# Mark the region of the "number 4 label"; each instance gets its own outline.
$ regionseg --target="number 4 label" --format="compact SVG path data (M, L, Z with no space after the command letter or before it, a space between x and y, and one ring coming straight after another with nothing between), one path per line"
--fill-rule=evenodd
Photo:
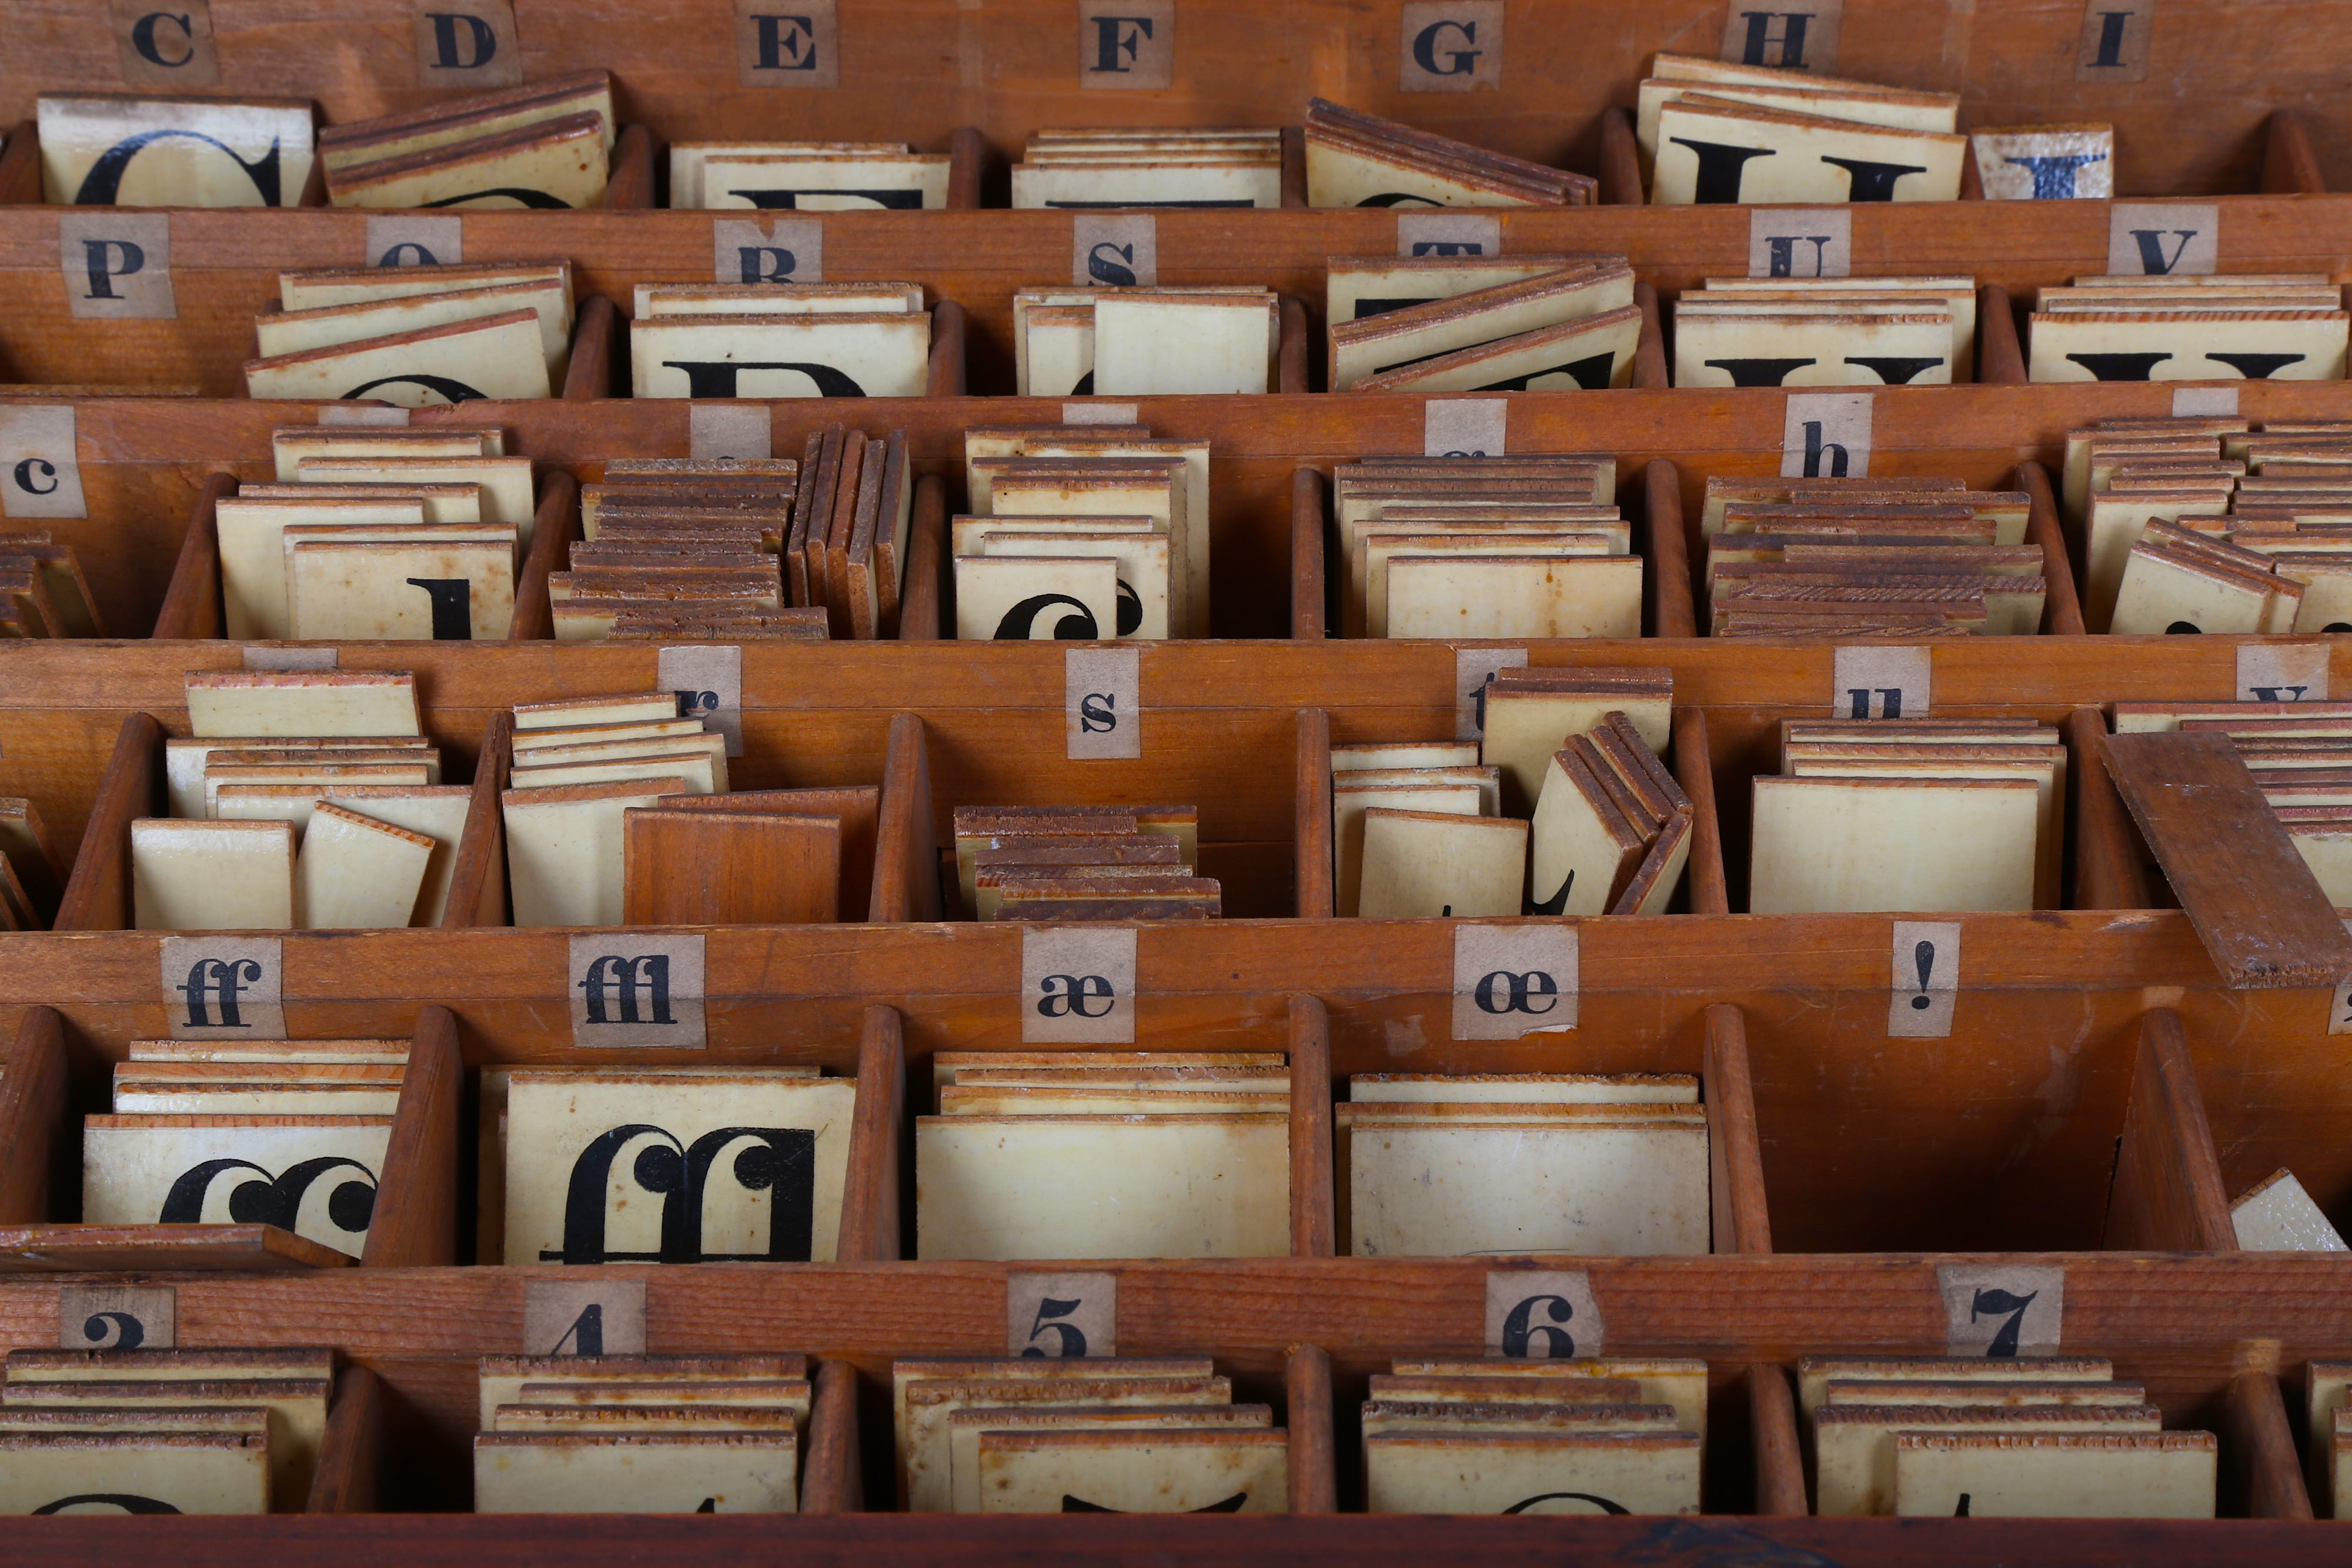
M644 1354L646 1348L646 1286L643 1281L593 1280L586 1281L532 1281L526 1285L523 1332L523 1354L536 1356Z
M2060 1267L1942 1265L1937 1271L1946 1321L1948 1354L2002 1359L2053 1350L2062 1343L2064 1270Z
M1604 1340L1603 1323L1586 1271L1498 1270L1486 1274L1485 1344L1489 1354L1513 1359L1559 1360L1601 1354Z
M1116 1355L1117 1279L1111 1272L1013 1273L1007 1276L1007 1354L1029 1359L1069 1359Z

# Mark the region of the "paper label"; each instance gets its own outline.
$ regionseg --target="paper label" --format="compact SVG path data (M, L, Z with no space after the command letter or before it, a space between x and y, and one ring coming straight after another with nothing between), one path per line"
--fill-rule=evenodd
M646 1286L643 1281L597 1278L579 1280L534 1280L526 1281L522 1354L536 1356L594 1356L643 1354L646 1351Z
M1948 1354L2001 1358L2053 1352L2062 1343L2064 1271L2061 1266L1996 1265L1939 1265L1937 1281L1948 1328Z
M288 1037L282 1006L282 940L274 936L163 937L160 946L161 994L172 1039L273 1040Z
M575 1048L655 1047L699 1050L707 1045L705 1009L705 937L699 934L657 934L626 929L576 934L570 938L568 989Z
M1140 649L1131 646L1072 647L1066 651L1066 755L1068 759L1133 759L1141 758L1139 677Z
M59 1291L58 1346L71 1351L106 1350L110 1351L160 1350L175 1347L175 1291L169 1287L66 1287Z
M1116 1355L1117 1276L1108 1271L1052 1273L1014 1272L1007 1275L1007 1355L1032 1359L1066 1359Z
M14 518L80 518L88 515L78 455L76 411L71 404L0 404L0 511Z
M1579 990L1579 945L1577 925L1564 922L1510 926L1463 924L1454 929L1452 1036L1456 1040L1515 1040L1529 1034L1567 1032L1577 1026Z
M362 264L373 267L457 265L464 261L463 218L457 215L428 216L407 214L369 214L365 224L365 246Z
M1023 925L1022 930L1022 1038L1024 1043L1131 1043L1135 1037L1134 995L1137 962L1137 932L1134 927Z
M1955 922L1896 922L1893 923L1892 980L1887 1034L1896 1038L1945 1038L1950 1036L1956 1006L1960 955L1960 925Z
M1486 1296L1485 1342L1488 1354L1512 1359L1562 1360L1601 1355L1605 1343L1603 1322L1585 1270L1490 1270L1486 1277Z

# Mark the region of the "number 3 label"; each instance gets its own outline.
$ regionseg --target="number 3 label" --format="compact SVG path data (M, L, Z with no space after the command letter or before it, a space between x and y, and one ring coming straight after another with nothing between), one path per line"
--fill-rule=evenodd
M1601 1354L1604 1338L1602 1320L1585 1271L1498 1270L1487 1273L1485 1342L1488 1354L1508 1358L1538 1360L1591 1357Z
M1946 1321L1948 1354L2005 1358L2054 1350L2062 1342L2064 1269L2057 1267L1943 1265L1937 1271Z
M1032 1359L1069 1359L1116 1355L1117 1276L1108 1272L1013 1273L1007 1277L1007 1354Z

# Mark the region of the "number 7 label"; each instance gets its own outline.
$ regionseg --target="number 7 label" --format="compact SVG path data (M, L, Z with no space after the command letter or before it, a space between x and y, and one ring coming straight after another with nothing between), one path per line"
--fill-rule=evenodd
M1939 1265L1937 1280L1947 1326L1948 1354L2004 1359L2054 1350L2062 1343L2064 1271L2061 1267Z

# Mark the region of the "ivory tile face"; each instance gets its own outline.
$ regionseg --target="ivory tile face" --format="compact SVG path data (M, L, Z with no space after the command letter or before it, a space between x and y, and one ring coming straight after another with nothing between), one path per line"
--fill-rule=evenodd
M924 288L919 283L847 282L840 283L737 285L640 284L635 287L633 319L681 315L914 314L923 310Z
M625 810L658 804L661 795L688 793L690 780L675 773L619 782L505 791L502 800L513 922L518 926L572 925L616 925L622 923L625 895Z
M1925 385L1951 382L1954 321L1947 311L1924 311L1903 315L1676 314L1675 385L1780 387Z
M436 840L336 805L322 803L313 810L296 867L299 924L305 929L405 926L411 923Z
M2029 378L2035 382L2123 382L2263 379L2280 381L2341 380L2346 375L2347 327L2352 327L2352 315L2337 310L2233 310L2219 301L2210 309L2161 315L2119 309L2112 312L2037 313L2028 322Z
M1454 1256L1515 1253L1602 1255L1698 1254L1707 1250L1710 1236L1706 1125L1551 1124L1532 1121L1484 1126L1425 1124L1357 1125L1348 1138L1351 1256Z
M2027 781L1898 782L1768 777L1754 779L1753 852L1748 908L1754 913L2023 910L2032 908L2039 790Z
M949 1512L982 1512L979 1476L979 1445L983 1433L1078 1431L1112 1432L1138 1429L1158 1432L1270 1428L1272 1410L1266 1406L1229 1406L1190 1408L1167 1406L1081 1410L992 1408L958 1410L948 1417L948 1446L950 1490Z
M1569 267L1569 257L1559 256L1480 256L1444 257L1333 257L1327 263L1327 322L1344 322L1459 296L1473 290L1522 281Z
M1653 204L1830 204L1957 200L1967 139L1959 135L1901 131L1694 97L1661 107L1652 197Z
M1015 556L956 558L957 636L963 640L1108 640L1115 636L1118 620L1118 561L1108 558Z
M519 87L438 101L420 110L331 126L320 134L321 155L331 167L339 168L424 150L449 146L499 132L537 125L579 114L594 116L608 149L615 136L610 76L603 70L589 70L538 80Z
M1171 541L1162 534L1084 534L1064 531L1039 535L998 528L982 536L982 549L987 557L1103 557L1115 560L1118 570L1116 611L1109 634L1119 639L1163 640L1170 635Z
M1201 1431L1122 1432L989 1432L978 1438L979 1511L984 1513L1153 1512L1272 1513L1287 1507L1287 1434L1280 1431L1225 1432Z
M281 822L182 821L145 818L131 824L131 860L135 925L140 930L287 929L293 925L294 837L290 825Z
M1095 304L1094 389L1098 395L1186 395L1217 393L1261 393L1267 392L1276 321L1273 299L1112 296Z
M1904 1517L1950 1517L1958 1511L1961 1494L1969 1496L1970 1517L2208 1519L2214 1516L2218 1445L2210 1433L2173 1433L2084 1437L1902 1434L1895 1439L1895 1513Z
M1040 164L1031 162L1012 168L1012 206L1017 209L1190 208L1278 208L1281 204L1280 172L1277 163L1165 162Z
M714 149L702 155L698 202L681 201L673 182L672 206L698 205L712 209L821 211L921 210L945 208L951 161L947 154L904 153L894 156L844 156L813 152L787 156L755 152L723 155Z
M480 486L480 521L514 523L520 533L520 549L529 549L536 504L531 459L522 456L435 457L397 455L302 457L298 461L298 477L303 483L383 485L475 484Z
M329 641L417 640L444 641L504 641L511 623L514 606L514 546L504 538L467 543L288 541L284 552L291 635L297 639Z
M345 501L310 504L295 501L252 501L229 497L215 504L225 634L230 638L279 640L291 636L282 536L287 524L324 522L390 526L422 526L425 517L422 500L367 502Z
M1594 1103L1697 1103L1700 1095L1697 1079L1683 1074L1517 1074L1357 1073L1349 1079L1349 1100L1353 1103L1469 1103L1494 1105L1518 1103L1540 1104Z
M624 1071L518 1071L509 1078L505 1245L508 1263L688 1262L712 1260L830 1260L835 1257L856 1087L852 1082L778 1077L753 1071L687 1082L651 1080Z
M662 317L634 321L629 329L634 396L644 398L912 397L924 393L931 335L929 312L792 316Z
M404 673L334 673L299 671L190 674L185 685L192 733L198 738L234 737L411 737L420 734L413 675Z
M265 1410L268 1496L278 1511L298 1511L307 1498L324 1437L331 1384L325 1380L270 1375L209 1378L163 1377L153 1380L56 1381L21 1385L13 1378L0 1399L11 1410L69 1411L104 1409L147 1411L211 1409Z
M1402 367L1359 382L1357 390L1441 392L1593 391L1629 387L1642 324L1642 312L1630 306L1579 320L1505 338Z
M2347 1249L2344 1239L2291 1171L2282 1169L2231 1203L2231 1223L2240 1249L2251 1251L2305 1251L2342 1252Z
M967 1116L919 1118L917 1124L918 1255L926 1260L953 1259L1276 1257L1288 1251L1288 1124L1286 1116L1241 1115L1132 1120L1116 1117L992 1118ZM1044 1201L1076 1180L1093 1195L1082 1212Z
M2053 1356L1996 1360L1972 1356L1940 1357L1811 1355L1800 1358L1797 1368L1801 1414L1809 1421L1822 1405L1831 1382L1855 1384L1920 1380L2002 1385L2029 1381L2080 1387L2112 1384L2113 1364L2103 1357Z
M279 273L280 308L291 311L475 287L497 287L510 283L557 281L569 298L572 286L568 261L525 263L447 264L426 267L376 267L287 271ZM485 454L499 455L499 447L486 446Z
M621 1434L481 1433L474 1440L475 1511L480 1513L790 1513L797 1511L797 1445L792 1431Z
M373 399L409 407L440 406L480 399L548 398L551 390L541 328L534 311L523 309L247 362L245 375L248 394L254 398Z
M84 1132L83 1219L92 1224L271 1224L355 1257L362 1250L377 1196L377 1182L389 1136L389 1117L223 1116L88 1117Z
M118 1515L126 1513L258 1514L269 1511L268 1457L266 1440L241 1434L164 1433L78 1434L0 1434L0 1514Z
M294 206L308 181L313 158L313 106L306 100L271 99L243 101L131 95L42 96L36 110L47 203L101 206Z
M1387 630L1391 637L1502 638L1638 637L1644 563L1637 556L1601 559L1563 559L1539 557L1399 556L1388 561Z
M1520 913L1525 877L1528 824L1514 819L1375 809L1364 813L1361 881L1357 913L1366 918L1512 916Z
M1947 1410L1929 1406L1843 1406L1817 1411L1813 1427L1816 1460L1816 1513L1823 1517L1889 1515L1895 1511L1896 1439L1901 1433L2033 1436L2160 1432L2162 1413L2152 1406L1976 1406Z
M593 1386L609 1396L624 1388L688 1385L705 1387L799 1383L805 1404L807 1358L794 1354L696 1356L498 1356L483 1358L478 1366L479 1390L478 1427L488 1431L499 1406L520 1403L525 1386L548 1391Z
M1700 1437L1685 1433L1462 1435L1458 1434L1386 1433L1366 1438L1368 1508L1373 1513L1696 1514L1699 1504Z
M898 1411L897 1430L908 1510L916 1512L948 1511L954 1506L953 1419L959 1414L977 1410L1012 1414L1038 1409L1118 1413L1134 1409L1176 1408L1211 1412L1233 1409L1231 1385L1205 1368L1118 1358L1076 1358L1066 1363L1033 1361L1021 1370L991 1367L969 1376L937 1375L894 1381ZM977 1495L977 1463L964 1473L966 1495ZM976 1461L977 1442L970 1446Z
M595 114L577 114L499 132L447 146L329 168L328 194L333 205L377 208L584 209L604 206L608 167L606 128Z

